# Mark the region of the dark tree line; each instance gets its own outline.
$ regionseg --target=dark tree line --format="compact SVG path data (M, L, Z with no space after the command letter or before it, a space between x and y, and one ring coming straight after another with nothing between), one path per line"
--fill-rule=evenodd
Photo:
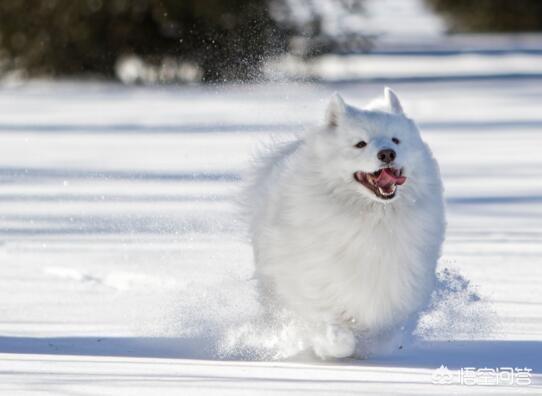
M318 14L315 0L0 0L0 73L9 70L23 70L30 75L77 76L88 74L110 77L115 77L115 66L120 58L133 55L144 60L145 64L160 65L166 58L197 65L204 81L218 81L241 80L258 77L262 64L267 57L289 51L305 56L328 52L350 52L368 48L369 44L363 36L354 32L338 37L331 36L322 29L322 15ZM542 29L542 0L425 0L429 5L446 18L452 31L537 31ZM362 12L363 0L328 0L336 7L341 7L348 13ZM300 22L293 17L289 6L292 2L308 11L309 17Z
M111 77L115 76L115 65L119 58L132 55L140 57L148 64L158 64L166 57L195 64L201 69L204 81L216 81L249 79L257 76L266 57L286 51L293 36L305 33L312 34L318 32L320 20L316 14L302 26L298 26L288 17L287 0L0 0L0 68L24 70L31 75L43 75L62 76L89 74ZM351 6L363 0L336 0L338 6ZM306 6L310 6L311 0L301 0Z
M31 74L62 75L78 75L88 73L113 77L115 63L121 55L140 55L150 62L159 62L165 55L197 62L203 71L205 80L218 80L250 77L254 73L265 56L284 49L286 30L278 26L267 11L267 0L39 0L1 0L0 5L0 58L10 62L7 67L24 69Z

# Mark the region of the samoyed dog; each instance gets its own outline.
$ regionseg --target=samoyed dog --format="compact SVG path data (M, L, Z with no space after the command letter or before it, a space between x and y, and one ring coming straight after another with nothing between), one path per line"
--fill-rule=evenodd
M324 125L303 135L292 142L277 145L259 157L249 187L250 228L257 276L264 304L269 310L286 309L305 323L307 344L320 358L366 357L396 338L397 331L412 329L418 314L428 303L435 281L435 270L444 236L445 224L442 186L438 166L429 148L424 142L414 121L406 116L395 93L386 87L383 97L372 102L367 108L359 109L346 104L338 94L333 95L327 109Z

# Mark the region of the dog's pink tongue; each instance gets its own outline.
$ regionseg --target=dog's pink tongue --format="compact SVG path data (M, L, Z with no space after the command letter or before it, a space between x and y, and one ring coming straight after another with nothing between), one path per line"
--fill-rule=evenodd
M375 180L376 184L380 187L387 187L393 185L393 184L400 185L404 184L407 178L403 176L396 176L393 169L385 168L381 172Z

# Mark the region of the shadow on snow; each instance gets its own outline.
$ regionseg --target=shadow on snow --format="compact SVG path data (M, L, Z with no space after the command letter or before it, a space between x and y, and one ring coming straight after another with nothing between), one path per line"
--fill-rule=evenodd
M200 338L160 337L63 337L47 338L2 336L0 340L0 353L94 356L154 358L200 359L229 360L217 356L212 339ZM531 368L535 372L542 372L542 342L536 341L430 341L408 347L389 356L373 358L364 361L344 360L349 364L357 364L365 366L380 366L433 369L444 365L451 369L458 369L463 367L490 368L510 367Z

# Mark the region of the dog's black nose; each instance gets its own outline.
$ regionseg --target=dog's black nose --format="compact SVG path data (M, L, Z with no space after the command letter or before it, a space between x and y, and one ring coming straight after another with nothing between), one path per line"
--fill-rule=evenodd
M396 152L392 149L384 149L379 151L377 155L378 159L385 163L389 164L390 163L396 158Z

